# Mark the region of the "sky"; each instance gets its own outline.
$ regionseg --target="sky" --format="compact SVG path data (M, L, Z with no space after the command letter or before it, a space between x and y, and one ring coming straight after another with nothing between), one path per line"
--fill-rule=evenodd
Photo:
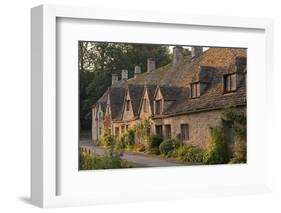
M183 48L191 50L192 46L182 46ZM173 52L173 48L176 46L169 46L170 53L171 52ZM210 48L208 47L203 47L203 52L207 50L208 49Z

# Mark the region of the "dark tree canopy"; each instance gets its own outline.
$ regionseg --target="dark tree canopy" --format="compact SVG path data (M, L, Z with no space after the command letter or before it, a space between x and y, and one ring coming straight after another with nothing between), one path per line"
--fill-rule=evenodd
M79 87L80 121L80 126L81 130L87 130L91 128L91 107L103 94L111 84L111 76L113 73L121 75L121 69L128 69L129 78L134 76L134 66L136 65L140 66L143 73L147 68L147 58L154 58L156 62L156 66L160 67L171 62L171 55L169 50L169 46L165 45L139 44L117 43L100 42L80 41L79 44ZM189 50L185 50L184 54L190 54Z

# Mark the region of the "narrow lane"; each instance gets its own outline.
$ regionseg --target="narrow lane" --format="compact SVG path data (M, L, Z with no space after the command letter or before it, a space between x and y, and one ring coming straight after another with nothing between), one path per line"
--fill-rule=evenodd
M169 160L165 159L160 156L144 155L146 154L129 152L126 151L121 158L128 161L135 163L144 165L146 167L156 167L175 166L183 166L186 165L180 162L181 161ZM95 153L98 155L106 155L107 151L106 149L96 146L93 145L89 143L89 140L85 139L81 139L80 142L79 147L85 149L86 149Z

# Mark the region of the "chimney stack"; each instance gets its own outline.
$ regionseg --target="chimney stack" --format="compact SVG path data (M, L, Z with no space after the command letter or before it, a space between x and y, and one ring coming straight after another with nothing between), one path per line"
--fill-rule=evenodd
M128 70L123 69L121 75L121 79L123 80L127 80L128 78Z
M180 46L175 46L173 49L173 57L172 64L175 65L182 61L183 61L183 48Z
M154 59L150 58L148 58L147 61L147 72L150 72L156 69L156 64Z
M194 59L202 55L203 52L203 48L201 47L192 47L192 59Z
M141 67L136 65L134 69L134 77L135 77L139 74L141 73Z
M118 74L112 74L112 85L116 83L117 81L118 83Z

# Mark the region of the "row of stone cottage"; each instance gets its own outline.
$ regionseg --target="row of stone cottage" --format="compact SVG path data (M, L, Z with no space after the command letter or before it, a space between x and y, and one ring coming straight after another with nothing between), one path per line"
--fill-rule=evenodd
M154 60L148 58L147 67L147 71L142 73L139 66L135 66L135 77L128 79L128 70L122 70L120 81L116 75L112 75L112 84L104 94L92 108L92 139L95 143L100 137L104 128L110 129L112 135L117 136L132 127L145 118L149 118L151 125L151 134L157 134L165 138L179 138L186 143L192 143L203 147L207 144L210 126L216 126L221 124L222 109L230 105L246 113L246 49L236 48L210 48L204 52L202 47L192 47L192 59L185 59L183 56L183 47L175 47L173 50L173 59L171 64L156 69Z

